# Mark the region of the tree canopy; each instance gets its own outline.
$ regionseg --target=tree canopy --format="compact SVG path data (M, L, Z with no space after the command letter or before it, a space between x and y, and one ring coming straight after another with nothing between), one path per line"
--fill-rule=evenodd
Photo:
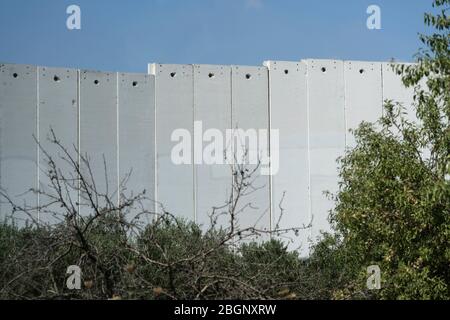
M357 144L340 159L340 175L339 192L335 195L336 205L330 217L337 233L332 244L337 246L347 264L342 271L351 273L335 294L339 297L352 297L371 296L390 299L450 299L450 53L449 49L450 33L450 19L448 15L450 0L434 0L432 13L425 13L425 23L432 31L428 34L419 34L420 39L424 46L417 54L417 64L396 66L396 71L401 75L405 86L414 88L414 105L417 121L408 120L404 106L395 101L386 101L382 118L376 123L362 123L354 133ZM366 268L371 265L380 265L382 288L378 291L369 291L365 288L367 275Z

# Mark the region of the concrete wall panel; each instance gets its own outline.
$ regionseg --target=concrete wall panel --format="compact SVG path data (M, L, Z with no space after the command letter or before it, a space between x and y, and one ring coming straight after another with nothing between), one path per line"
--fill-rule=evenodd
M333 207L333 202L324 195L324 191L337 192L337 166L336 159L343 154L345 147L345 135L344 92L344 83L343 62L331 60L307 60L308 70L308 92L310 123L310 150L311 172L311 204L313 224L312 233L312 239L315 240L321 231L330 231L328 220L329 212Z
M226 130L231 128L231 67L227 66L194 65L194 120L202 122L203 133L210 129L216 129L220 131L223 138L221 142L223 146L220 155L223 160L226 147ZM195 165L195 178L196 182L195 186L197 222L202 225L209 226L213 220L218 225L224 226L228 220L227 216L222 214L228 208L224 205L229 201L231 195L232 181L231 169L229 165L223 164L209 164L204 159ZM215 141L204 141L200 152L203 152L208 145Z
M78 158L76 150L78 147L78 71L73 69L49 68L44 67L39 69L39 140L41 146L39 160L39 179L40 189L51 196L56 196L56 191L51 181L48 177L49 166L45 154L46 153L52 158L56 165L60 170L67 184L73 187L64 192L64 198L66 202L71 209L77 209L78 195L77 189L78 183L78 177L74 167L68 164L63 158L67 158L63 150L50 141L51 137L51 130L53 130L58 140L76 162ZM59 221L63 218L60 214L54 215L54 213L62 213L63 211L59 205L53 205L40 211L41 221L46 222ZM53 198L41 195L40 200L41 205L45 205L51 203Z
M306 64L298 62L271 61L266 63L269 68L271 130L279 130L279 171L272 178L272 205L273 227L279 222L279 229L301 228L297 234L290 232L282 236L282 240L288 241L291 248L300 248L303 255L307 254L309 245L308 240L310 233L311 214L310 209L309 170L308 134L307 76ZM272 154L277 150L271 149ZM281 204L283 211L279 208Z
M172 133L177 129L182 129L187 130L193 137L193 67L190 65L169 65L155 64L150 66L150 72L155 75L156 83L155 89L156 109L156 120L157 184L157 201L164 206L165 210L171 213L189 220L195 220L194 187L194 173L192 157L192 143L191 146L191 159L190 164L184 164L178 165L173 162L171 158L172 149L179 143L171 141Z
M36 195L30 192L23 194L32 188L36 189L38 185L37 174L37 147L33 135L37 138L37 67L25 65L10 65L0 64L0 185L2 193L6 193L11 200L18 205L36 207L38 199ZM2 218L12 215L12 208L2 196L0 212ZM28 216L20 213L15 213L14 217L19 225L23 225ZM33 211L34 218L38 217L37 211Z
M345 96L346 129L346 143L349 148L355 146L355 139L348 129L356 129L363 121L375 123L382 115L383 96L382 89L382 64L373 62L344 61Z
M266 67L258 67L232 66L232 129L238 128L245 130L251 129L258 130L269 130L268 83L268 71ZM270 180L269 176L261 176L260 169L255 172L253 186L256 190L241 199L241 207L248 206L239 215L239 224L241 228L254 227L258 229L269 230L271 226ZM241 147L250 152L253 151L242 144ZM250 171L254 170L254 166L250 165L246 168Z
M80 148L81 154L88 155L97 191L102 194L108 194L112 201L117 203L118 197L117 191L118 187L117 139L118 135L117 126L117 73L102 73L98 72L82 71L80 74L80 93L81 97L80 106ZM88 206L81 209L82 214L91 213ZM85 174L87 174L87 169L84 165L82 168ZM99 201L99 205L105 205L105 201ZM106 171L104 164L104 158L106 162ZM80 202L86 204L85 199Z
M119 74L118 84L119 132L119 183L125 188L124 193L127 197L134 196L145 191L145 195L150 201L146 206L153 206L155 198L155 83L155 79L153 75L136 74L127 74Z
M405 87L402 81L402 76L398 74L394 68L392 63L382 63L383 83L383 100L392 100L395 102L401 103L404 108L407 115L406 119L413 121L417 121L416 113L413 104L414 89Z

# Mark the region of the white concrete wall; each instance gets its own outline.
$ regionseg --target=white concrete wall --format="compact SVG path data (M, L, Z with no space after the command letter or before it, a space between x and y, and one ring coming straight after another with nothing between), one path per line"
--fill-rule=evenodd
M154 93L155 79L152 75L138 74L128 74L120 73L118 80L118 161L119 185L127 187L123 192L126 197L131 197L141 194L145 191L145 195L151 198L144 201L143 205L150 206L154 206L155 182L155 99ZM132 209L133 216L141 210L137 207Z
M38 188L38 148L33 138L38 136L37 122L38 88L37 76L38 68L33 66L21 65L10 65L0 64L0 187L2 192L7 193L13 202L21 206L36 206L38 202L37 196L29 192L30 188ZM2 218L12 212L12 207L2 196L0 200ZM28 217L22 214L16 214L17 223L22 224Z
M120 181L132 170L126 194L135 194L145 189L149 196L171 213L207 226L214 208L222 207L232 195L231 168L227 165L210 165L194 161L194 151L203 143L191 141L191 164L175 165L171 159L172 148L176 143L170 140L174 129L184 129L193 134L195 121L202 121L203 131L213 128L225 134L226 129L250 129L279 130L280 168L273 176L256 176L255 186L260 188L244 199L242 204L251 203L239 216L240 228L254 226L259 229L282 228L300 228L299 232L282 235L292 249L300 248L302 255L307 255L309 244L324 231L331 231L327 218L334 203L325 197L323 191L337 192L338 171L336 158L342 155L346 147L354 147L355 140L348 130L356 128L362 121L375 121L381 116L383 99L394 99L404 104L412 121L416 118L412 104L412 90L404 88L399 77L387 63L309 59L297 62L269 61L260 67L244 66L180 65L154 64L149 66L149 74L108 73L4 64L0 64L0 187L18 202L32 205L46 200L31 194L21 195L32 187L48 188L49 182L43 174L46 164L33 139L33 134L53 153L52 147L44 141L51 126L69 150L73 145L91 157L97 188L119 201L117 191ZM2 202L1 217L11 214L11 207ZM104 177L103 155L106 159L108 176ZM227 225L227 217L217 221L221 227ZM52 221L44 212L36 213L43 219ZM161 211L156 204L154 210Z
M232 129L238 129L249 130L247 129L265 130L269 130L268 72L267 67L232 66ZM254 177L252 180L254 190L250 189L246 191L246 196L242 197L238 207L239 213L237 216L239 227L244 229L253 227L259 230L270 230L271 224L270 191L270 177L259 175L260 171L257 165L249 165L245 167L250 171L256 170ZM242 136L239 140L235 147L245 151L258 153L262 150L254 150L254 146L250 146Z
M80 135L79 148L81 155L88 155L90 169L83 163L81 163L81 169L86 177L90 176L89 171L92 171L92 179L88 179L88 183L94 186L99 194L106 194L110 196L117 205L118 201L118 120L117 116L118 110L117 74L87 71L80 71L80 106L79 110L80 124ZM80 207L81 214L87 214L91 213L91 206L87 194L81 193ZM107 205L106 201L101 197L97 197L94 202L98 205L103 206Z
M209 129L217 129L222 132L231 127L231 109L232 105L231 98L231 66L194 65L194 120L202 122L203 132ZM228 211L226 205L231 196L232 176L230 167L217 164L206 164L200 160L195 163L195 188L194 186L196 221L206 228L212 223L216 223L219 227L227 224L227 216L222 214ZM222 147L223 153L226 148L226 143ZM214 141L209 141L204 143L205 145Z
M56 181L51 181L45 173L49 168L44 151L51 157L69 184L75 187L78 187L77 175L73 171L67 161L62 160L58 155L63 155L63 152L50 142L52 138L51 129L63 146L64 145L72 158L76 160L78 159L75 147L78 147L78 114L79 110L78 91L78 87L79 75L78 70L57 68L44 68L39 68L39 123L39 140L42 147L39 151L39 165L41 169L39 172L39 186L45 193L50 194L50 198L41 194L40 199L40 203L44 204L52 201L51 197L56 196L56 192L53 185ZM64 198L68 206L78 209L78 193L76 188L70 188L66 190L63 190ZM40 210L39 217L45 221L60 221L61 217L53 216L51 212L58 211L59 204L54 204L47 208Z
M299 228L296 232L281 233L280 237L287 242L292 249L300 249L302 253L307 252L309 239L311 235L310 225L312 221L310 194L309 130L307 66L304 62L269 61L265 63L269 69L270 109L271 129L279 130L280 139L279 144L279 172L272 177L272 225L281 229Z
M193 134L193 120L194 114L193 65L169 65L155 64L150 66L149 72L155 76L156 140L156 201L163 206L165 211L190 220L195 219L194 189L194 173L192 149L191 144L191 164L175 165L171 159L171 150L176 143L171 141L172 132L177 129L184 129ZM157 208L160 213L162 208Z

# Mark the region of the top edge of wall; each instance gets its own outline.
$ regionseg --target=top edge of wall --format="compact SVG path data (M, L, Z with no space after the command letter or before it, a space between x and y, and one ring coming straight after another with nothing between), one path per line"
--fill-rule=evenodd
M298 64L296 65L304 63L301 59L300 61L295 61L279 60L267 60L263 62L263 65L266 66L274 64L274 65L279 64L293 64L291 65Z
M195 64L193 65L194 69L214 69L218 70L223 69L223 70L232 68L231 67L231 65L225 65L207 64Z
M0 60L0 67L9 66L26 67L31 67L36 68L37 66L29 64L21 64L13 63L1 62Z
M131 72L111 71L104 71L92 69L87 69L73 68L53 66L42 66L27 64L12 63L4 62L0 62L0 68L5 67L11 67L22 68L26 67L31 68L36 68L40 70L49 71L64 70L70 72L75 72L79 71L81 73L102 74L113 75L117 74L122 75L136 75L134 76L147 75L148 77L148 73Z
M385 66L396 65L401 65L410 66L417 65L417 63L405 62L381 62L381 64Z
M148 73L154 75L155 75L159 72L160 72L164 69L170 69L173 71L182 71L183 69L192 72L193 70L194 65L192 64L168 64L156 63L152 63L148 65Z
M269 70L272 67L277 64L289 65L302 64L307 65L311 63L327 63L331 62L347 64L351 63L360 64L375 64L373 65L381 64L385 66L392 65L414 65L418 63L396 61L392 62L384 61L347 60L331 59L315 59L310 58L297 61L271 60L264 61L262 65L258 66L240 65L201 64L172 64L152 63L148 64L148 73L112 71L104 71L89 69L87 69L46 66L39 66L27 64L22 64L2 62L0 60L0 68L7 67L16 67L21 68L25 67L32 68L37 68L43 70L59 70L78 71L81 73L94 73L111 75L115 74L124 75L156 75L156 68L166 67L177 68L209 68L218 69L223 68L240 69L238 68L247 69L254 69L256 68Z
M280 68L289 67L297 67L301 68L306 66L306 63L303 61L289 61L271 60L267 60L269 61L264 61L264 66L268 68L270 70L277 69L277 67L282 67Z
M302 59L299 61L304 62L328 62L326 61L340 62L349 63L347 62L360 63L372 63L376 64L380 63L393 64L399 64L412 65L417 64L413 62L397 61L385 61L365 60L355 60L327 59L320 59L308 58L306 59Z
M387 62L370 61L351 60L345 60L342 62L346 65L350 65L353 64L357 65L362 64L369 65L367 64L374 65L381 65Z
M344 60L334 59L320 59L308 58L306 59L301 59L300 61L305 63L312 62L344 62Z
M256 69L263 70L261 69L266 69L268 68L264 65L257 66L243 65L231 65L231 68L234 69Z

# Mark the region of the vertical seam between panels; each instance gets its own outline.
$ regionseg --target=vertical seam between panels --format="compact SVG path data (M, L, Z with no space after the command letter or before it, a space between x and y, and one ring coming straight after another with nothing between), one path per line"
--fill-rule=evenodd
M381 63L381 90L382 106L381 115L384 116L384 106L385 100L384 77L384 65L385 64Z
M270 218L269 225L269 230L273 232L273 188L272 155L272 145L271 140L272 136L271 132L272 126L272 112L271 79L271 75L270 68L266 66L267 70L267 80L268 80L267 84L268 96L267 94L268 104L268 142L269 164L269 220ZM269 233L271 240L272 238L272 232Z
M234 118L233 108L234 104L233 103L233 74L234 76L233 70L234 66L231 66L230 69L230 109L231 113L230 116L230 121L231 139L229 147L230 149L230 153L229 153L232 158L229 160L231 164L231 192L230 196L233 203L235 195L234 188L234 168L235 162L234 164L235 159L234 152L234 135L233 116Z
M3 112L4 107L0 104L0 191L4 192L3 191L4 184L3 183L3 172L2 168L3 150L3 143L2 145L4 133L3 132ZM0 201L0 215L2 215L3 211L3 201ZM0 64L0 71L5 66L4 64ZM1 217L5 219L6 222L6 213L4 218L3 216Z
M119 132L120 130L119 109L120 98L119 93L119 72L117 72L116 75L116 167L117 173L116 173L117 195L117 205L120 206L120 169L120 136Z
M232 131L232 123L233 111L232 82L232 66L230 66L229 71L229 82L230 88L229 95L230 93L229 99L230 97L229 104L230 102L229 127L231 133ZM230 140L226 142L226 144L225 157L229 156L232 157L231 159L227 159L227 160L226 164L232 168L232 167L233 166L228 163L232 163L233 156L231 149L232 145L231 140ZM229 199L233 200L233 173L231 169L230 176L231 189L227 199Z
M345 132L344 139L344 153L348 146L348 138L349 132L347 112L347 98L346 100L347 92L347 85L346 78L345 65L345 61L343 61L342 64L342 70L343 88L343 92L344 112L344 128Z
M313 221L312 206L312 185L311 180L312 182L311 175L311 135L310 112L310 98L309 85L310 87L309 78L309 61L304 61L305 71L306 92L307 118L307 143L308 173L308 201L309 199L308 211L310 224L308 230L310 240L312 236L312 229L313 229L312 225Z
M78 175L78 181L77 186L78 190L77 194L78 200L78 214L81 215L81 159L81 70L77 70L77 153L78 169L80 172Z
M154 125L153 131L154 131L154 183L154 210L156 215L158 212L158 155L157 132L157 79L156 64L154 67L154 95L153 100L154 106L154 117L153 121Z
M149 75L153 75L153 99L152 103L153 111L153 135L154 133L153 142L153 198L154 196L153 203L153 207L154 213L153 220L156 220L158 213L158 175L157 164L158 162L157 155L157 111L157 65L158 64L155 63L148 65L148 69L147 72Z
M194 160L195 158L195 131L194 133L195 128L194 124L195 120L195 89L194 91L195 82L194 78L195 76L194 65L190 65L191 72L192 98L191 104L192 110L192 121L191 126L193 138L191 159L193 179L192 183L193 187L193 195L192 193L193 200L193 204L194 222L196 223L198 222L197 211L197 193L198 193L196 189L197 185L197 175L196 164Z
M40 222L40 191L39 193L40 187L40 132L39 128L40 118L40 107L39 109L40 101L40 83L39 79L40 73L40 67L36 67L36 90L37 88L36 96L37 100L36 103L36 139L37 143L36 148L36 165L37 173L36 180L37 200L37 217L38 225Z

